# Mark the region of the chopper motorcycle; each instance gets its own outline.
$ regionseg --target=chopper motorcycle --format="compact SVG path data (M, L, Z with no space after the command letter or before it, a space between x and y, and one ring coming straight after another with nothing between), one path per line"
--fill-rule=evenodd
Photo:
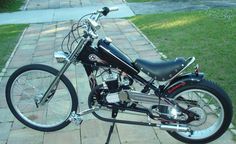
M38 64L32 64L24 66L16 70L10 77L6 86L6 97L7 103L11 111L16 118L25 125L36 130L50 132L62 129L72 122L77 124L81 124L83 115L91 113L97 118L107 122L137 125L157 127L168 132L173 137L180 141L187 143L205 143L210 142L220 137L228 128L232 119L232 103L225 91L214 83L204 78L204 74L199 72L199 68L197 65L192 73L184 73L184 70L194 62L196 58L192 57L187 59L179 58L172 60L157 62L153 62L138 58L134 62L113 44L110 38L105 38L98 40L96 46L92 45L98 37L97 31L101 28L98 22L99 18L106 15L110 12L118 10L117 8L111 8L106 7L84 16L76 23L72 26L71 30L62 42L62 50L54 53L56 61L63 64L61 69L57 70L49 66ZM88 105L89 109L77 113L78 99L75 89L70 81L64 74L71 64L76 64L81 63L87 74L91 91L88 97ZM116 116L122 112L138 113L148 118L148 122L142 122L138 120L120 119ZM110 113L110 117L105 114L98 112L103 110ZM141 86L141 90L136 90L135 85Z

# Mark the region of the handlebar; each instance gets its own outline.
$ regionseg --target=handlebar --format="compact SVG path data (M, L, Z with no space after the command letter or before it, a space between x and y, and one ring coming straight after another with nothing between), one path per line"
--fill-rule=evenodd
M84 24L88 26L84 27L87 29L83 32L85 32L91 36L91 37L95 39L98 38L98 34L97 36L96 31L100 29L102 27L98 24L97 20L98 21L100 17L104 16L108 16L106 15L110 12L116 11L120 10L116 7L112 7L108 8L109 7L103 7L102 9L98 10L97 11L90 14L88 14L82 17L81 19L86 16L89 15L91 15L89 19L88 17L85 21L86 23Z
M101 16L106 16L109 12L118 11L118 9L117 7L113 7L107 8L109 7L105 7L101 9L91 13L86 14L79 19L78 22L73 24L70 31L63 40L61 46L62 49L65 53L64 47L66 47L68 52L71 53L73 52L73 48L75 43L79 43L79 39L83 38L93 40L98 38L98 34L95 32L101 28L101 27L98 22L99 18L103 17Z
M104 7L93 14L97 15L96 14L98 15L93 19L89 18L87 19L88 21L89 26L90 26L92 31L88 32L92 35L93 38L97 38L98 36L96 33L97 30L100 29L100 25L97 23L98 19L102 16L106 16L109 12L117 11L120 10L116 7L112 7L108 8L109 7Z

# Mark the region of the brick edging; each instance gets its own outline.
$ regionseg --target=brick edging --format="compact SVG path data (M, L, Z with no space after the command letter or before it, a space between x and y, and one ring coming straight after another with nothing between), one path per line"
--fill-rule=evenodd
M167 59L167 56L165 55L157 49L157 47L148 39L146 35L144 35L142 31L133 23L129 20L128 20L130 24L131 22L131 24L144 38L144 39L148 41L154 49L161 57L163 59Z
M25 33L28 28L28 27L24 29L16 45L15 46L13 51L7 61L5 65L0 74L0 84L1 82L3 77L4 77L6 70L6 69L9 65L16 51L19 46L19 45L22 40Z

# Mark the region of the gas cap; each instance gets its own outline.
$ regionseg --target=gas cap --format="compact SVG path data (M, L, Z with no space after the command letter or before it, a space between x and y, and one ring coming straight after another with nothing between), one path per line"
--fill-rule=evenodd
M105 37L105 41L103 41L107 44L110 44L112 41L113 40L109 37Z

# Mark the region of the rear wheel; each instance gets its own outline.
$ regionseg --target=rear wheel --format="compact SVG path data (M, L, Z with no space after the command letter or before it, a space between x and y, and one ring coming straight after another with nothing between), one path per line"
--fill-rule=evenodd
M226 93L219 87L215 84L211 82L206 80L202 80L201 82L197 82L192 84L186 85L173 92L170 97L171 97L177 100L181 100L183 101L179 104L180 106L196 113L200 116L200 119L189 123L188 126L193 130L192 133L188 132L168 132L170 135L179 140L186 143L207 143L216 139L222 135L226 131L229 126L232 119L232 105L231 101ZM194 106L189 103L191 101L196 101L197 105Z
M76 112L78 104L77 96L73 86L69 80L63 75L60 78L56 91L51 100L42 105L37 106L35 102L38 99L42 98L42 97L58 73L57 70L48 66L36 64L33 64L22 67L14 72L10 77L7 83L6 90L6 97L7 103L11 111L16 118L20 121L27 126L36 130L43 131L55 131L63 128L71 122L68 119L72 111Z

